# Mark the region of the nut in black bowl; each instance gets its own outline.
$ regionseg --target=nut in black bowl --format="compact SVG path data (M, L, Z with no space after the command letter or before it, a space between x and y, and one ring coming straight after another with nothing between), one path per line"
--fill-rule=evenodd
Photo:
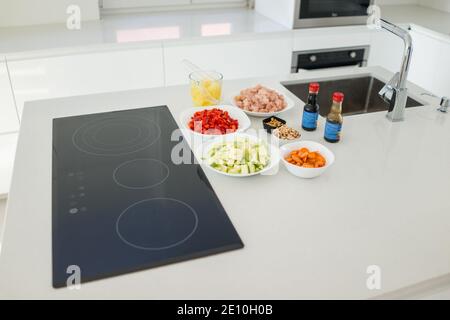
M269 133L272 133L272 130L274 130L286 124L286 121L282 119L275 116L272 116L263 120L263 126L265 130Z

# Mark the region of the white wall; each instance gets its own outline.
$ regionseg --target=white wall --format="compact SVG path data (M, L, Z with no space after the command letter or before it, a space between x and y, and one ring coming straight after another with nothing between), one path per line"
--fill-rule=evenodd
M0 27L31 25L57 23L65 23L68 16L66 10L69 5L78 5L81 9L81 20L95 20L99 19L99 11L98 0L0 0Z

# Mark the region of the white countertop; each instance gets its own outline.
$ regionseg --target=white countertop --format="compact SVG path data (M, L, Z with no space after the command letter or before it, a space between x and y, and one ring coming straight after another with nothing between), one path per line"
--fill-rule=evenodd
M436 111L433 105L406 110L406 122L392 123L385 119L385 112L346 117L340 144L328 145L334 152L337 160L334 166L321 177L314 180L302 180L292 176L282 167L276 176L259 176L243 179L225 177L205 169L208 178L245 244L244 249L83 284L81 290L53 289L51 285L51 189L52 119L56 117L167 104L177 121L179 113L191 104L187 86L171 87L74 97L26 103L19 140L0 259L0 298L99 298L208 299L225 298L236 299L371 298L439 277L449 278L450 270L450 198L448 194L450 183L450 116ZM348 74L348 70L303 73L279 78L225 81L224 96L257 82L279 87L278 80L305 80ZM366 287L366 267L377 264L382 269L382 290L370 292ZM302 102L292 96L297 106L281 116L291 124L300 123ZM322 142L323 122L321 118L319 130L313 133L303 132L303 139ZM391 74L378 68L354 70L355 75L373 72L384 80ZM417 99L422 90L410 84L411 95ZM254 128L261 128L260 118L252 120Z
M409 24L413 27L419 27L421 31L426 31L431 32L434 36L439 36L448 41L450 41L450 13L426 7L414 5L397 5L393 6L381 6L381 14L383 18L398 24Z
M177 11L158 13L115 15L107 15L98 21L83 22L81 30L69 31L64 24L58 24L24 27L0 28L0 59L22 59L32 57L72 54L82 52L89 52L140 47L159 46L165 43L174 43L182 41L201 41L213 38L220 39L236 39L240 37L262 35L270 33L290 33L303 34L297 30L291 30L259 14L253 10L242 8L233 9L217 9ZM413 5L401 5L399 6L381 6L382 17L399 24L411 25L422 31L450 42L450 13ZM336 33L344 32L348 34L361 32L361 27L306 29L307 33L329 34L334 28Z
M29 53L38 54L44 52L53 51L57 53L66 50L76 51L81 50L95 50L117 48L125 48L137 45L159 45L164 41L208 39L212 37L233 37L243 35L252 35L283 31L290 30L257 13L253 10L242 8L234 9L213 9L178 11L158 13L115 15L107 15L98 21L83 22L80 30L67 30L65 24L57 24L37 26L8 28L0 28L0 54L9 55L19 53Z

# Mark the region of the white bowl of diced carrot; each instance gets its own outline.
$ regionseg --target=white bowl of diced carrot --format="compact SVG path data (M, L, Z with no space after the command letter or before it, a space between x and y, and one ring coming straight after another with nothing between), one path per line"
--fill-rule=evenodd
M300 141L287 144L281 147L280 149L282 161L289 172L297 177L309 179L318 177L324 173L335 161L335 157L332 151L319 143L311 141Z

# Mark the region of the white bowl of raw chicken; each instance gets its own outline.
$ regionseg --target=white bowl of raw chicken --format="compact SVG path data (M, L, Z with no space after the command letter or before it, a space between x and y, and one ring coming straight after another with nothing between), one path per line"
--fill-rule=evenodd
M246 88L232 95L230 99L232 105L238 107L248 115L256 117L267 117L279 114L288 110L294 107L294 103L295 102L279 91L264 85L259 84ZM237 97L240 101L236 101Z

